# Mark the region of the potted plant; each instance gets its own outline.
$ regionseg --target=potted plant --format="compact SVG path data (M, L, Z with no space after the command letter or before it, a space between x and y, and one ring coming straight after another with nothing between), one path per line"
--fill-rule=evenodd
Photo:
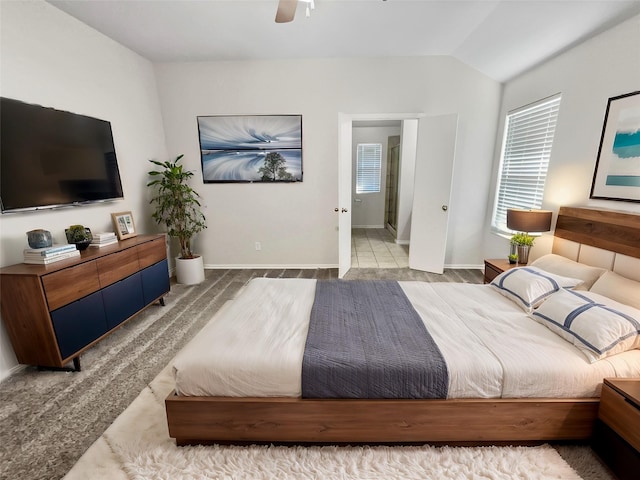
M520 232L515 234L511 238L511 244L517 246L517 258L519 263L524 264L528 264L528 259L530 248L534 245L535 238L527 233Z
M90 229L85 227L82 225L72 225L67 229L66 228L65 233L68 243L75 244L78 250L84 250L88 247L91 242L93 238Z
M199 194L189 186L189 179L193 176L193 172L185 170L179 162L184 156L180 154L175 160L162 162L151 160L149 161L162 169L147 172L154 179L146 185L154 188L155 194L149 203L156 205L152 217L157 224L165 224L168 236L177 238L180 246L180 254L176 259L176 276L178 283L189 284L201 283L204 279L204 267L202 257L193 253L191 249L191 240L194 235L206 228L206 220L200 209Z

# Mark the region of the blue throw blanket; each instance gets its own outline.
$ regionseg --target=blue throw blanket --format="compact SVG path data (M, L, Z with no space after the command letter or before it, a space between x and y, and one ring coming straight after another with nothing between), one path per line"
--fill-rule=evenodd
M444 358L415 310L396 281L352 281L330 280L317 282L316 292L305 349L302 368L302 396L306 398L446 398L448 389L448 371Z

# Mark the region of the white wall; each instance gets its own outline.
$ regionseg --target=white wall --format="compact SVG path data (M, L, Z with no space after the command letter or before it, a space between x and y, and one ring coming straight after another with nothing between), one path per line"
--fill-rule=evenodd
M640 204L636 203L596 200L589 200L590 191L608 98L638 90L640 86L640 16L636 16L622 24L593 38L586 42L507 83L504 89L494 162L493 185L496 179L505 117L508 111L560 92L562 97L542 207L557 212L560 205L586 205L640 213ZM494 197L490 196L485 231L485 256L492 258L503 258L509 253L508 240L489 232Z
M338 113L365 114L412 112L431 114L460 113L460 148L458 153L451 210L451 225L446 263L451 264L482 264L481 237L485 218L501 85L450 57L422 57L418 58L394 58L211 62L155 65L168 149L173 156L184 152L187 167L197 172L196 190L202 195L209 228L196 239L195 246L209 266L257 266L264 265L315 266L337 265L338 257L337 216L333 209L338 206ZM204 115L246 114L303 114L303 156L304 182L295 184L202 184L196 116ZM255 241L262 242L262 251L254 250Z
M375 127L365 126L363 127L353 127L352 132L353 167L352 172L352 226L368 228L375 227L382 228L384 225L387 167L388 159L387 160L388 136L399 136L401 132L400 126L396 127ZM356 194L357 145L360 143L378 143L382 145L381 181L380 192L376 193Z
M22 262L22 250L27 246L25 232L37 228L43 228L51 231L56 241L64 241L64 229L72 224L84 224L96 231L109 229L111 225L110 212L132 211L139 232L146 233L155 228L150 221L146 189L147 171L151 169L146 159L166 156L165 142L154 74L151 63L45 2L2 2L0 60L0 95L7 97L104 119L111 122L124 191L124 200L95 206L4 215L0 216L0 266ZM17 363L3 324L0 328L0 379L8 375Z

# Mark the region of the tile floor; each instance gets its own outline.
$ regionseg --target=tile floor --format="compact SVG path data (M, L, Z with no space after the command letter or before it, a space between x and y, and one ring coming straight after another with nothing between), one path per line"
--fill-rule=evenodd
M355 228L352 231L352 268L408 268L408 259L409 245L400 245L396 243L390 232L385 229Z

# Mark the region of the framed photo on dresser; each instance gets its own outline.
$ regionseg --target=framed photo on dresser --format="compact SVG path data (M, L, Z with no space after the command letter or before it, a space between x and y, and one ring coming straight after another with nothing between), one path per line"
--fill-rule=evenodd
M137 234L132 214L131 212L119 212L117 213L113 213L111 214L113 226L119 240L121 240L132 237L136 236Z

